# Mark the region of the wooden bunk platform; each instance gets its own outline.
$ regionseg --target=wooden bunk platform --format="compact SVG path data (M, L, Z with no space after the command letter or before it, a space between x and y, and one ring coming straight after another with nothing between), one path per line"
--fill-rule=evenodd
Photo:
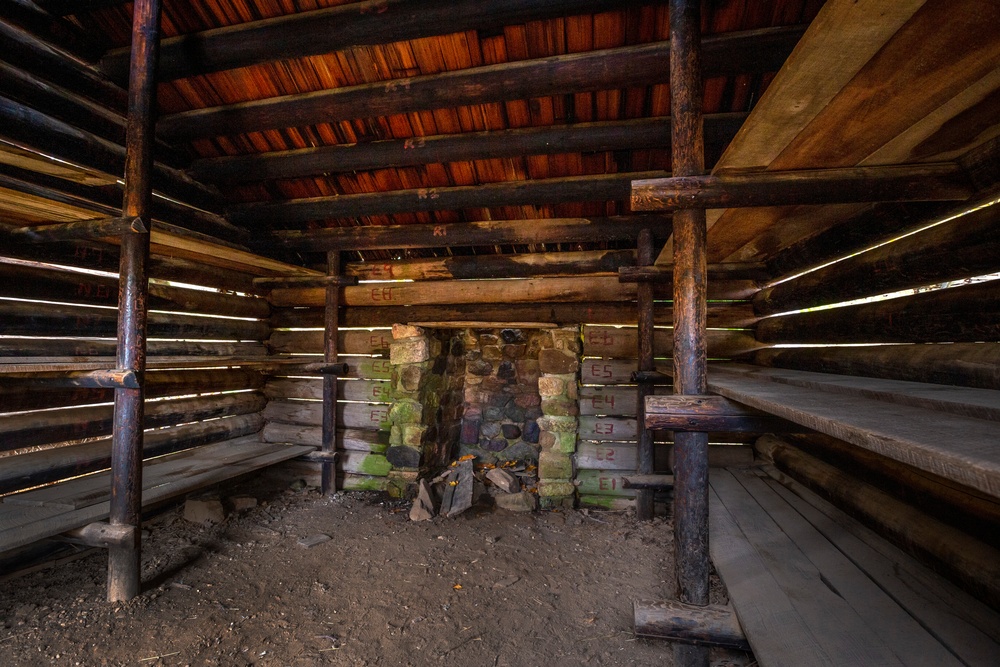
M962 592L825 501L772 468L712 470L710 535L711 555L756 658L761 667L842 665L919 666L995 665L1000 654L1000 615Z
M257 435L233 439L144 461L142 485L142 503L144 508L313 451L314 447L260 442ZM0 552L14 549L108 518L110 504L111 471L104 471L5 497L0 505Z
M882 455L968 486L995 497L1000 494L1000 391L764 368L733 364L711 367L708 380L708 390L735 401L851 443Z

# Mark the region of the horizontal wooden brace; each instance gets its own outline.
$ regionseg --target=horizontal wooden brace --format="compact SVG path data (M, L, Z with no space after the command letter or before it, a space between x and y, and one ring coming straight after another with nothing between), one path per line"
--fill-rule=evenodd
M751 649L732 607L719 605L698 606L673 600L658 602L650 602L638 601L634 603L635 635L663 639L683 643L726 648L744 651Z
M622 240L634 242L642 228L648 227L654 230L654 237L664 240L669 236L671 228L669 216L618 216L599 218L563 218L489 221L462 223L336 227L304 231L292 230L275 232L275 238L287 249L309 252L322 252L340 250L362 250L424 248L509 244L561 243Z
M965 200L975 192L972 183L963 169L956 163L926 164L861 167L676 177L635 180L632 186L631 206L633 211L661 211L692 208L728 208L868 202L909 201Z
M707 265L707 275L709 279L726 278L743 278L764 281L768 280L770 276L764 263L748 262L746 263L724 263ZM623 283L642 283L647 282L664 284L673 282L673 264L652 266L625 266L618 269L619 281Z
M315 363L305 364L303 368L306 372L315 373L322 375L345 376L348 372L348 363L324 363Z
M785 421L718 395L670 395L666 396L647 396L645 404L645 424L647 428L662 430L706 432L712 431L731 432L782 432L791 429L802 430Z
M666 82L669 69L669 41L476 67L430 75L390 80L187 111L162 117L157 126L161 135L174 140L240 134L263 130L302 126L436 109L583 92L618 89ZM705 77L744 73L777 71L805 30L802 26L781 27L708 35L702 40Z
M257 154L226 156L199 160L192 164L192 175L201 182L220 183L240 183L399 167L523 156L658 148L669 149L669 116L608 122L580 123L562 126L521 128L498 131L484 131L315 147ZM746 118L746 113L709 114L705 119L706 143L712 146L721 146L731 141Z
M671 376L662 372L654 370L636 370L631 375L631 381L642 384L654 384L664 386L668 386L672 385L672 380Z
M482 29L494 30L498 27L563 16L596 13L643 4L651 4L653 0L534 0L528 3L518 0L491 0L487 12L479 0L365 0L355 3L323 8L237 24L169 38L161 40L158 78L162 81L248 66L260 63L326 54L351 47L368 46ZM100 68L111 78L123 83L127 81L129 60L128 46L110 51L101 61ZM92 5L95 0L82 0Z
M147 227L141 218L123 217L107 218L74 222L20 227L9 230L10 234L15 237L20 237L32 242L56 242L74 239L91 240L120 236L126 233L149 233Z
M73 386L92 388L124 388L135 389L139 388L138 374L133 370L110 369L81 372L72 374Z
M298 457L298 460L323 463L337 463L339 452L335 451L324 451L318 450L316 451L310 452Z
M64 533L65 537L92 547L107 548L132 545L137 538L136 527L131 525L118 525L101 522L96 522Z
M653 172L592 175L491 183L480 185L407 189L305 198L240 205L231 209L228 219L235 224L249 226L266 224L278 227L328 219L404 213L577 202L628 201L632 179L664 175L668 172ZM442 237L435 246L450 245Z
M253 278L253 285L265 288L284 287L317 287L340 286L353 286L358 284L359 280L357 276L284 276L282 277L265 277Z
M672 489L674 485L674 479L673 475L642 474L629 474L624 477L624 488L629 489L638 489L659 490L663 491Z

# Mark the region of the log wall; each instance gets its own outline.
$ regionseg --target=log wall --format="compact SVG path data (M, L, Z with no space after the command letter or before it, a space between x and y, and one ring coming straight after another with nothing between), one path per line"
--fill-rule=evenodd
M110 460L113 390L110 385L96 386L86 373L115 367L118 284L116 272L119 250L114 246L86 242L41 244L6 244L0 256L0 494L107 468ZM260 432L264 423L265 379L262 369L268 359L269 303L253 291L251 276L172 258L154 256L151 265L148 365L146 376L145 458Z

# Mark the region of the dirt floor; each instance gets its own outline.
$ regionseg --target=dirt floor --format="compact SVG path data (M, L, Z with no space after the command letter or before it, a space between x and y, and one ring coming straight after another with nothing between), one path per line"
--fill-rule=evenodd
M105 603L106 556L101 552L0 582L0 665L132 665L417 666L442 664L497 667L555 667L585 665L670 665L672 652L668 644L632 636L632 600L670 597L671 541L669 521L638 524L628 512L579 511L518 514L478 506L456 518L409 522L408 506L377 493L345 494L325 499L315 491L260 478L220 491L221 499L252 495L258 506L232 513L219 525L201 525L185 520L180 506L147 521L143 552L145 593L128 604ZM714 665L746 665L750 657L713 653ZM325 537L333 538L308 547L300 543Z

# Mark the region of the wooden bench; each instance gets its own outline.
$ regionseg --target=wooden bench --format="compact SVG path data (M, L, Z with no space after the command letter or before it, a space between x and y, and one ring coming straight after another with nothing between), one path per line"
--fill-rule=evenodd
M890 665L935 667L1000 664L1000 615L936 575L828 503L773 468L716 469L711 472L710 507L710 549L714 564L729 592L731 603L761 667L801 666Z
M311 452L315 447L260 442L258 434L215 443L144 461L142 502L145 507ZM4 497L0 507L0 553L11 550L108 518L111 482L109 470Z

